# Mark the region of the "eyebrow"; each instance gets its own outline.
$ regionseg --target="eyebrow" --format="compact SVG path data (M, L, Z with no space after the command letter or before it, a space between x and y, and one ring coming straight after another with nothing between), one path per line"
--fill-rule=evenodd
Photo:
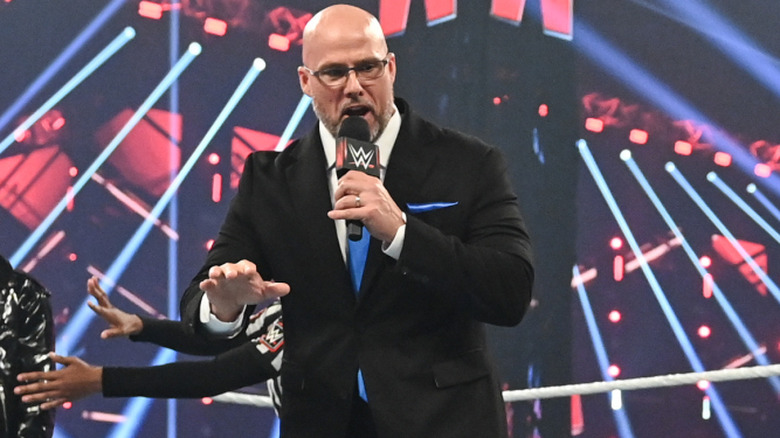
M328 69L337 68L349 68L347 64L341 63L327 63L315 70L320 71ZM365 58L354 63L354 66L364 64L377 62L381 62L384 58L375 58Z

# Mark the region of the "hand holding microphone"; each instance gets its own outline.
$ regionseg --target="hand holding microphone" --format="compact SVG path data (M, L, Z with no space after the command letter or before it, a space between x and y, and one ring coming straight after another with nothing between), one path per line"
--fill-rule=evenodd
M336 159L335 168L338 178L342 178L349 170L356 170L378 178L380 177L379 151L377 146L369 142L370 138L370 132L368 124L362 117L352 116L345 119L339 131L336 141ZM357 241L361 239L363 223L358 220L347 220L347 234L350 240ZM359 193L356 197L356 207L360 207Z
M336 207L328 214L331 219L345 219L347 223L347 232L350 240L361 240L363 224L369 229L373 237L389 243L394 237L399 227L404 224L402 213L385 188L380 179L379 147L369 142L370 136L368 124L362 117L353 116L345 119L338 133L336 141L336 158L335 169L339 178L339 184L334 194Z

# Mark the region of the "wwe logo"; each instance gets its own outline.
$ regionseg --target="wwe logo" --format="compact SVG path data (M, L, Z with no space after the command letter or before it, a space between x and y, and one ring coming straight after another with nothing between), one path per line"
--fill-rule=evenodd
M276 321L272 326L268 328L266 333L262 335L260 341L267 347L269 351L274 352L283 346L284 342L283 331L283 327L282 322Z
M353 162L357 167L361 167L365 169L371 168L375 167L371 164L374 154L374 150L366 150L361 147L356 147L349 143L350 154L354 161Z

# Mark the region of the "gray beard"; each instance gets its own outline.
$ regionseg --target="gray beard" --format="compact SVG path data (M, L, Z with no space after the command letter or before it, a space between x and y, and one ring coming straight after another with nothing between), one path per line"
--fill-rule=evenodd
M378 125L375 129L371 127L370 135L371 137L370 142L374 143L381 135L389 122L390 119L394 113L394 107L391 99L391 104L387 106L387 109L384 114L378 114L377 117ZM336 138L340 127L340 123L335 123L327 118L325 116L324 112L316 101L312 101L313 109L317 117L324 125L327 130Z

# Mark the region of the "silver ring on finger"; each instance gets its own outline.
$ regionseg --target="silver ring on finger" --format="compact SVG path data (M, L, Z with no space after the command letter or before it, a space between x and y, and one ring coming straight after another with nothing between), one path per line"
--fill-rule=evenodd
M355 201L356 205L357 208L361 207L361 197L356 195Z

